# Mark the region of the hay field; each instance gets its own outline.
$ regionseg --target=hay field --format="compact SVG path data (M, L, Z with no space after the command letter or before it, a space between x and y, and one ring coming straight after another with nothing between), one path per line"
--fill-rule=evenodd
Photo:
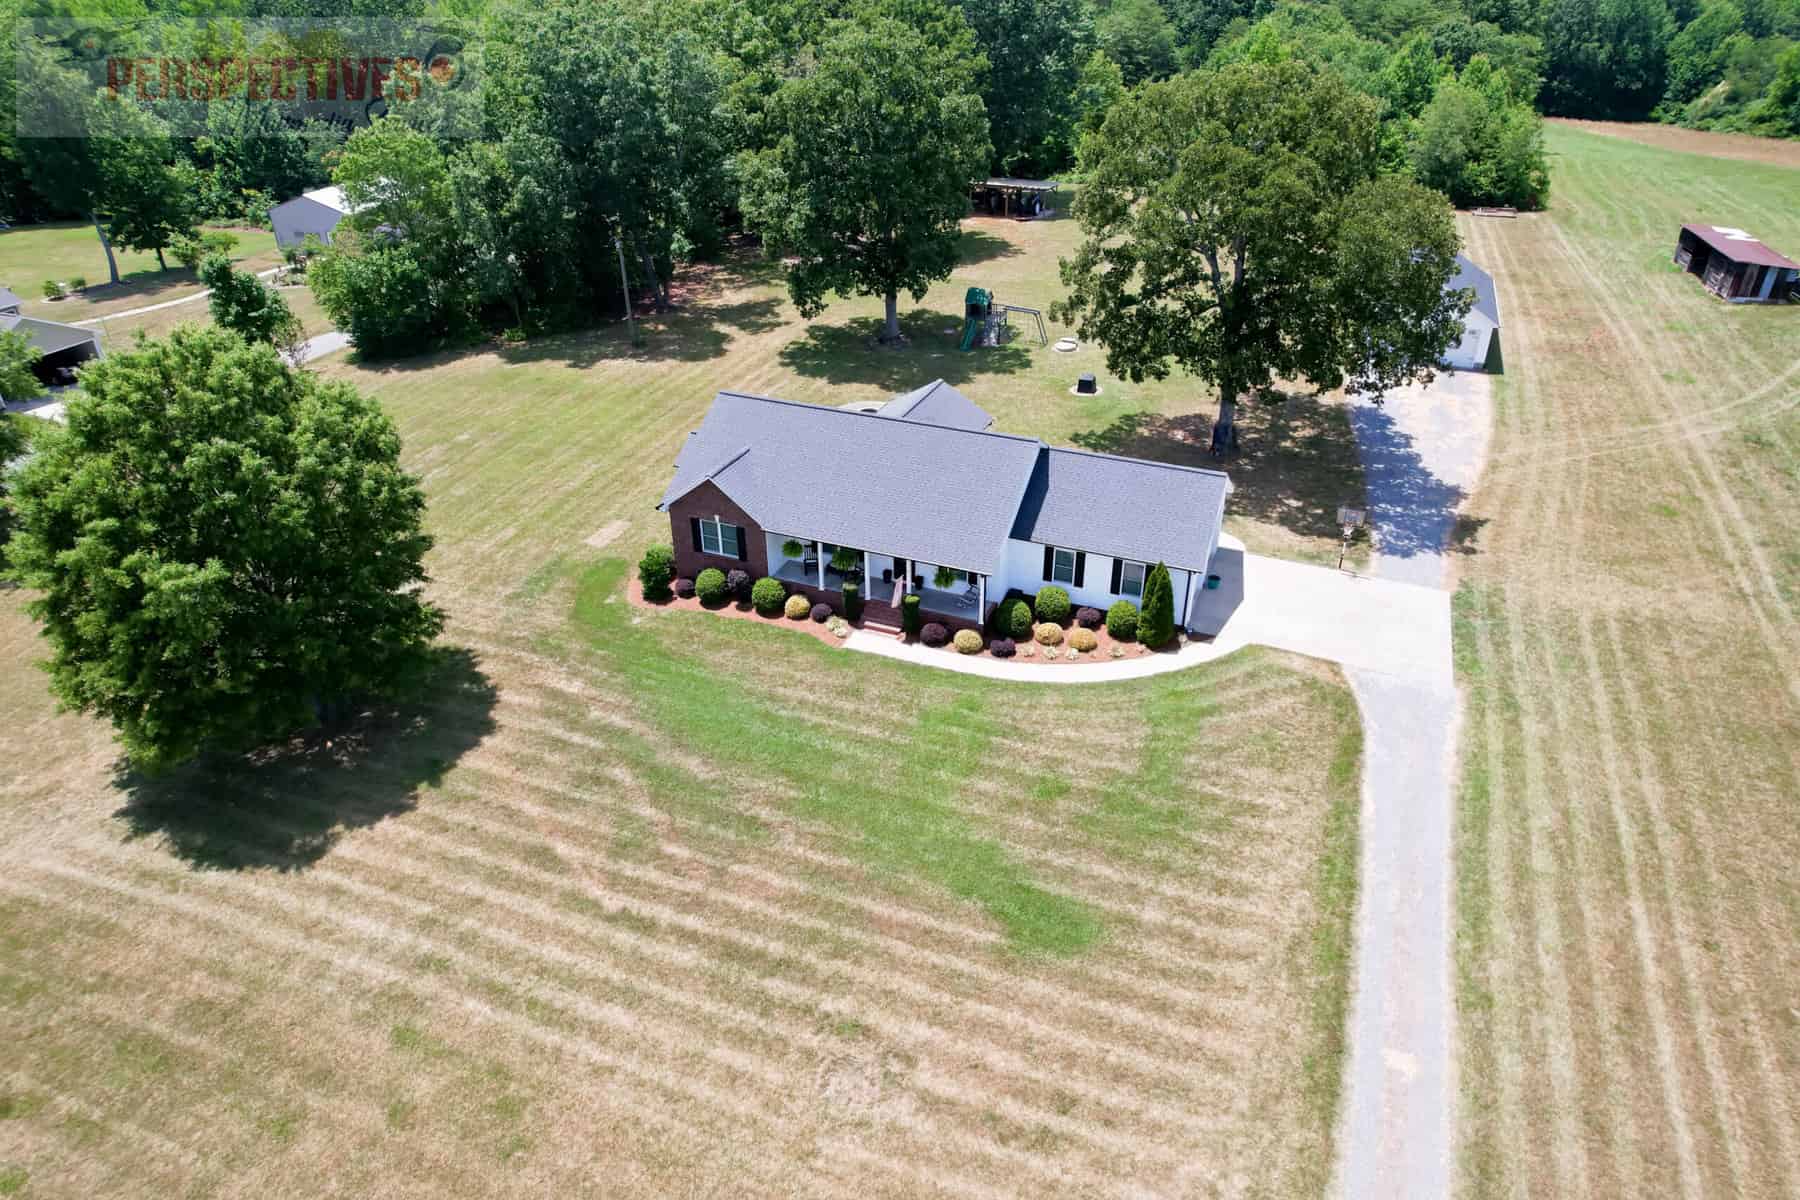
M1800 1195L1800 881L1800 431L1800 309L1723 305L1669 262L1682 220L1743 226L1790 254L1800 254L1800 170L1679 153L1552 126L1553 199L1546 215L1466 224L1470 253L1497 276L1507 367L1487 477L1466 511L1478 531L1458 598L1458 656L1470 693L1458 835L1463 1180L1467 1196L1779 1196Z

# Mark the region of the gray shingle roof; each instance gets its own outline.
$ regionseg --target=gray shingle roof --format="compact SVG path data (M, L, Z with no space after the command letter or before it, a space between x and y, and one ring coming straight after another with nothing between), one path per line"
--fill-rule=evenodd
M1458 270L1446 285L1447 289L1472 289L1476 295L1472 311L1480 313L1496 324L1501 324L1497 296L1492 278L1487 272L1459 253L1456 257Z
M941 378L922 387L896 397L878 410L881 416L969 430L983 430L992 425L993 417Z
M1007 536L1042 445L1034 439L935 425L733 392L719 392L700 428L688 438L659 507L666 507L709 478L768 532L797 535L985 574L1001 570Z
M71 325L12 314L0 314L0 330L21 332L26 336L31 345L47 355L56 353L86 343L97 343L96 335L90 330Z
M1045 448L1038 461L1012 529L1012 538L1203 571L1216 540L1219 514L1232 485L1222 472L1059 448Z

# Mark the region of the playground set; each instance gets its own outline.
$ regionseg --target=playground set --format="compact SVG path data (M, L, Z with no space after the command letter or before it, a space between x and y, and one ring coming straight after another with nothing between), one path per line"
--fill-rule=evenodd
M998 303L987 289L971 286L965 293L965 324L960 346L961 351L969 351L978 346L992 347L1001 345L1011 334L1009 319L1012 313L1034 319L1040 345L1048 345L1047 329L1041 310L1033 308Z

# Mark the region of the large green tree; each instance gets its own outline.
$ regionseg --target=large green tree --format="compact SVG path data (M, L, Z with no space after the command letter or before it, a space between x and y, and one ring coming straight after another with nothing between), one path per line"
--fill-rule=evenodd
M1494 71L1486 59L1478 56L1458 77L1444 79L1421 116L1409 156L1414 177L1421 183L1445 193L1456 205L1499 204L1529 209L1541 208L1549 189L1549 174L1542 138L1542 119L1529 105L1512 97L1506 75Z
M1106 0L1095 19L1095 33L1099 45L1121 69L1127 83L1133 85L1146 80L1161 78L1173 72L1176 64L1176 29L1156 0Z
M1542 17L1546 62L1542 100L1545 112L1554 115L1630 120L1645 118L1663 94L1671 22L1664 0L1546 0Z
M0 330L0 402L14 403L28 401L42 396L46 389L35 373L35 368L43 353L33 346L26 335L16 330Z
M960 5L989 64L982 96L989 120L994 153L993 164L1001 173L1036 175L1064 167L1062 158L1073 141L1070 130L1080 115L1076 110L1078 80L1093 43L1092 21L1082 0L963 0Z
M947 278L954 266L970 182L983 174L990 157L987 120L977 88L982 61L960 16L961 36L928 37L910 23L867 12L836 24L823 42L815 70L785 82L768 105L774 144L766 150L746 152L737 161L745 225L761 236L770 255L792 259L786 273L790 294L804 316L822 312L829 293L882 296L885 303L884 341L899 339L897 296L902 290L920 299L933 281Z
M64 705L110 719L133 760L150 769L178 763L209 747L242 748L291 733L366 697L384 695L403 684L442 625L441 614L419 595L430 538L421 529L424 501L416 480L399 467L399 438L379 407L343 382L324 382L228 332L184 326L170 336L103 359L85 369L82 395L68 405L66 427L40 431L32 459L15 479L14 502L19 521L8 552L20 582L42 593L30 605L50 645L50 686Z
M301 341L300 323L281 295L251 273L236 270L224 255L214 255L205 259L199 270L200 279L210 291L209 305L213 318L219 327L236 333L247 341L267 343L292 355Z
M1184 370L1218 387L1219 415L1212 436L1216 454L1235 446L1234 413L1239 398L1284 379L1303 379L1317 386L1377 390L1429 373L1459 332L1470 298L1444 294L1458 246L1451 209L1441 195L1379 171L1378 102L1352 91L1337 75L1291 62L1245 63L1148 86L1129 95L1083 145L1087 181L1075 204L1085 241L1061 269L1070 294L1056 312L1106 348L1109 370L1137 382Z

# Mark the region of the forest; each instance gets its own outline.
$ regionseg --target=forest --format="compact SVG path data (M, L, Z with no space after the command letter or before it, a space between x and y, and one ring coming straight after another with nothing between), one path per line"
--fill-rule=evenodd
M344 0L324 13L283 0L113 0L97 5L7 3L0 53L0 219L90 221L104 245L191 258L201 222L264 223L269 206L309 188L335 183L358 210L309 274L323 309L370 355L401 354L499 331L515 336L587 324L617 304L620 277L664 307L676 263L709 255L741 231L788 258L795 301L808 312L830 291L865 285L890 297L942 272L933 254L964 185L984 173L1075 178L1083 172L1082 145L1133 90L1182 74L1292 61L1337 76L1376 106L1382 168L1442 193L1458 206L1542 207L1549 193L1540 114L1680 123L1781 135L1800 133L1800 0L1336 0L552 0L548 3ZM253 86L180 107L158 100L153 68L234 61L338 64L346 42L374 28L386 45L429 46L430 69L391 65L386 101L356 121L318 119L297 105L257 103ZM92 47L103 39L110 75L98 90ZM881 198L880 238L866 230L870 196ZM857 129L847 115L880 111L880 124ZM93 136L44 136L78 126Z

